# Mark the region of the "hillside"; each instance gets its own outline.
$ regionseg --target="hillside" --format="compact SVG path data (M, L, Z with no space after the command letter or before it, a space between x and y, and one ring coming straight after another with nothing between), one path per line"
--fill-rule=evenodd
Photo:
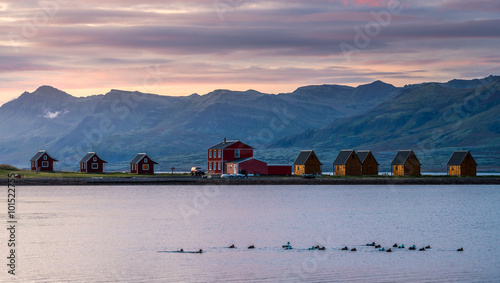
M300 148L305 147L317 149L330 159L340 150L345 148L370 149L377 153L383 170L390 170L388 164L398 149L414 149L425 169L445 170L446 161L454 150L471 150L482 167L499 167L500 139L500 77L489 77L484 80L462 81L455 80L446 84L430 83L405 87L395 96L362 115L340 119L322 128L309 130L274 143L275 148Z
M266 94L251 90L243 92L219 90L203 95L193 95L185 97L174 97L136 92L113 90L103 95L95 95L79 98L49 86L42 86L32 93L26 92L16 99L0 107L1 130L4 134L0 139L0 161L26 169L29 165L29 160L39 149L45 149L60 161L56 168L61 169L76 170L80 159L89 151L96 151L109 163L108 170L126 170L130 160L137 152L146 152L160 162L160 168L188 168L194 164L204 164L206 148L218 142L224 137L243 140L258 149L264 148L280 139L314 128L319 128L340 118L345 118L364 113L393 96L398 88L381 82L356 87L329 85L301 87L292 93Z

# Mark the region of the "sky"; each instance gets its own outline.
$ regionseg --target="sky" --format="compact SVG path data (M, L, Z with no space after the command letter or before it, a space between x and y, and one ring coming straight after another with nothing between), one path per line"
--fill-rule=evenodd
M216 89L246 90L252 89L268 93L290 92L303 85L320 84L339 84L355 86L379 80L398 86L431 81L443 82L457 78L468 79L500 74L500 0L441 0L427 1L405 0L316 0L302 1L290 0L268 1L233 0L182 1L120 0L46 0L0 1L0 104L10 101L26 91L32 92L42 85L50 85L76 96L103 94L115 89L179 96L195 93L204 94Z

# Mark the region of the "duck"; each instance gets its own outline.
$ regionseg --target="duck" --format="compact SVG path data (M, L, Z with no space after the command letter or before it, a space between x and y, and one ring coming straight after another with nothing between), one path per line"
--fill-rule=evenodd
M255 247L256 246L252 245L247 248L249 249L255 249Z
M327 249L323 246L324 247L319 247L318 250L325 250Z
M397 247L399 248L402 249L400 248L405 248L404 244L400 245Z
M420 248L419 251L423 251L427 250L423 247L424 248Z
M416 246L414 245L410 247L409 250L416 250Z
M229 245L229 248L236 248L234 244L233 243L230 247Z
M349 250L349 249L346 245L345 247L340 250Z
M381 245L376 245L375 248L381 248Z
M182 253L183 252L185 251L181 248L181 249L178 251Z
M203 251L201 248L197 253L201 253L199 254L203 253Z
M358 251L356 250L358 249L355 248L351 249L351 251Z
M397 246L398 248L398 244L396 242L392 247L396 248Z
M428 245L424 248L427 249L431 249L431 247L432 246Z
M385 251L385 248L381 247L383 248L379 248L379 251Z
M366 244L366 246L374 246L377 244L374 242L370 243L372 244L368 243L370 244Z
M290 242L287 242L287 244L282 246L284 248L286 248L291 247Z
M457 249L457 251L464 251L462 246L461 248Z
M389 249L385 251L387 252L391 252L393 251L389 248Z

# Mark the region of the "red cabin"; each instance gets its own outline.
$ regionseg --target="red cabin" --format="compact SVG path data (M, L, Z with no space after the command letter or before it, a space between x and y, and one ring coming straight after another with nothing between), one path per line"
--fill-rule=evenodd
M224 137L224 141L220 143L209 148L207 153L208 159L207 157L208 162L207 166L208 170L208 174L220 174L227 173L226 168L226 163L233 160L238 159L253 158L253 148L239 141L227 141Z
M48 154L45 150L41 150L30 160L31 162L31 170L34 171L54 171L54 162L58 162L59 161L51 157Z
M96 153L94 152L88 152L86 156L81 159L80 164L80 171L84 173L100 173L104 172L104 164L109 162L107 162L98 157Z
M130 163L130 172L133 174L154 174L155 172L155 165L159 163L154 161L145 153L139 153Z
M240 158L236 159L226 162L226 170L227 174L251 174L268 175L268 170L267 163L253 158Z

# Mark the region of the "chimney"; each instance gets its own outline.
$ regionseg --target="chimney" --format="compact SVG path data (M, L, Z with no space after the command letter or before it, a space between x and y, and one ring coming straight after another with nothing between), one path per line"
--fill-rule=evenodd
M226 137L224 137L224 142L222 143L226 144Z

